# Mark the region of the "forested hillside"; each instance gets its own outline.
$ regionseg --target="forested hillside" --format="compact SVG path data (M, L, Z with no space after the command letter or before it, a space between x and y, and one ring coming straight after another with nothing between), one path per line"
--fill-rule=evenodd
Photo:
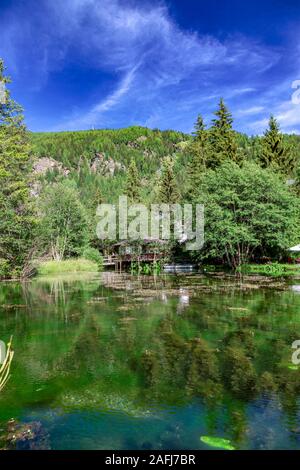
M147 199L150 191L149 180L155 179L156 173L159 169L163 158L167 155L178 156L179 160L178 164L185 164L182 160L184 156L183 150L191 140L191 136L175 131L168 131L152 130L141 127L131 127L126 129L112 130L101 130L53 133L32 133L31 138L33 153L36 158L51 158L61 163L64 169L70 171L69 178L75 180L82 192L84 198L90 198L95 189L100 190L104 199L110 202L114 201L118 195L124 191L126 183L126 173L131 161L134 160L141 178L140 182L144 190L143 198ZM49 181L60 178L59 173L50 171L46 176Z
M31 133L30 138L35 158L39 159L50 158L60 163L62 168L66 170L70 179L74 179L80 189L84 199L91 198L95 190L101 191L103 200L110 202L114 201L125 190L128 168L133 159L139 172L142 197L145 201L150 200L153 186L165 156L170 155L175 159L175 172L182 194L187 190L186 169L191 159L193 136L172 130L163 131L141 127L130 127L125 129L111 130L98 130L71 132L49 133ZM242 159L258 162L260 157L261 143L262 139L256 136L250 137L244 134L235 133L238 151ZM300 136L294 135L285 135L284 140L287 146L291 148L292 156L296 161L300 160ZM64 172L59 172L56 168L47 172L46 177L48 181L58 180L64 176ZM289 177L294 178L296 174L296 164L288 171Z

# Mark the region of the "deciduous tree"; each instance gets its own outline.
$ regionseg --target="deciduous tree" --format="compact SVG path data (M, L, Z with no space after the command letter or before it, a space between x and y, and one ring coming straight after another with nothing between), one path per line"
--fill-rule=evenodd
M214 171L210 169L204 177L198 195L197 202L205 205L205 246L203 250L195 255L199 258L221 258L230 266L236 268L248 260L258 249L266 254L273 254L277 256L285 252L291 246L299 241L299 200L280 177L269 170L265 170L253 163L246 163L242 168L232 162L227 162Z

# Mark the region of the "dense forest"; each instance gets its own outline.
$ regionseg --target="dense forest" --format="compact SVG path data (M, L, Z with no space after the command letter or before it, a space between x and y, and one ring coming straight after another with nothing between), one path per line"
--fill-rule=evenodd
M51 158L58 162L70 173L69 177L75 180L82 197L90 197L95 189L100 190L104 199L108 201L115 201L125 190L130 163L134 161L138 171L142 197L146 201L151 201L151 191L153 187L147 183L154 181L160 171L165 156L171 156L174 163L174 170L178 187L183 199L189 189L186 174L188 167L198 163L192 159L199 146L197 141L201 136L197 126L194 136L171 130L162 131L158 129L150 129L142 127L130 127L125 129L109 130L98 130L52 133L31 133L30 138L33 153L36 158ZM263 143L263 138L232 132L237 147L235 160L254 162L266 167L274 163L271 155L271 161L264 164L260 155ZM278 127L278 136L282 141L282 148L289 153L282 158L283 172L291 178L297 178L297 167L300 161L300 135L280 135ZM57 169L61 166L57 165L54 171L50 169L45 179L51 182L60 178ZM207 162L206 167L216 167L218 163ZM208 135L209 131L205 131L202 135ZM276 139L273 146L276 148ZM278 154L282 151L279 147ZM196 126L200 125L198 120ZM64 176L62 171L60 177ZM206 159L208 154L206 150Z
M300 184L300 136L282 134L277 121L272 115L264 135L249 137L234 130L233 118L222 98L216 106L215 116L211 123L205 123L201 115L197 116L194 132L190 135L175 131L132 127L126 129L52 133L31 133L25 127L21 109L12 99L7 88L5 102L0 105L0 204L1 218L0 253L0 277L4 278L30 275L32 259L50 258L58 260L82 256L97 260L105 248L96 237L96 207L103 202L115 203L120 195L126 194L132 202L142 202L147 205L155 202L205 204L205 244L202 250L188 254L182 245L179 250L196 262L222 263L236 269L248 261L261 259L282 260L286 258L288 248L299 242ZM0 80L9 83L2 60L0 62ZM169 258L179 251L174 241L169 248Z

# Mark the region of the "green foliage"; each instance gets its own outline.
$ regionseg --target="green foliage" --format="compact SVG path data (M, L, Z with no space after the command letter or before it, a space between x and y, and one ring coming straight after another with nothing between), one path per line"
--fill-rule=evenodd
M291 276L300 273L300 265L287 264L283 264L276 262L275 263L265 264L245 264L240 267L240 272L244 274L256 274L270 276L278 277L287 276Z
M5 103L0 104L0 257L2 260L2 269L0 275L20 275L27 259L31 246L31 236L34 229L35 221L33 212L30 206L29 195L29 178L30 148L28 136L23 120L22 109L11 99L9 91L6 89L6 99ZM10 83L10 79L4 75L4 63L0 58L0 80L6 84Z
M291 175L295 169L296 157L293 147L285 142L283 135L280 130L277 120L271 115L269 122L269 127L266 131L262 140L262 146L260 160L262 167L266 168L271 167L275 170L287 175Z
M119 162L127 168L133 158L142 175L148 175L154 172L159 168L161 159L168 154L172 154L176 151L180 151L179 142L190 140L190 137L180 132L170 131L151 130L146 128L136 126L122 129L69 132L51 133L37 133L31 134L31 139L35 155L39 157L50 157L55 159L71 170L79 171L79 162L89 164L96 154L100 153L104 154L106 161L109 157Z
M178 203L180 199L180 195L179 190L174 172L174 163L173 159L168 155L163 161L160 179L158 185L158 202L161 203L171 204Z
M77 258L75 259L71 259L59 261L46 261L40 263L37 269L38 275L43 276L49 276L59 274L64 274L80 272L97 272L99 269L99 264L94 261L83 258Z
M219 374L217 358L215 353L206 341L201 338L196 338L190 342L189 349L190 352L188 356L186 365L187 369L187 380L188 388L192 391L196 391L208 397L215 394L217 387L217 383L219 378ZM211 393L213 389L214 393Z
M247 163L241 168L233 162L227 162L215 171L211 170L204 175L196 201L205 205L205 248L197 255L206 258L221 258L230 266L236 268L247 261L254 254L259 250L267 254L279 254L297 242L299 235L299 199L295 197L286 184L274 173L264 170L252 163Z
M69 181L62 183L57 183L46 188L41 199L41 213L40 236L45 250L49 251L54 259L59 261L66 257L76 256L80 254L83 247L87 245L88 239L88 224L85 210L80 201L80 198L76 187Z
M187 167L187 175L189 182L188 191L190 199L197 189L199 185L202 176L206 168L208 156L209 156L209 148L208 133L205 129L204 121L199 114L195 127L194 138L192 142L188 147L188 151L191 155L191 159Z
M162 267L161 262L157 261L150 263L143 262L139 263L135 261L134 260L131 264L130 269L131 274L138 274L153 275L157 275L161 273L162 269Z
M213 124L210 130L210 141L211 155L208 164L209 167L214 168L218 166L227 160L229 160L237 162L239 158L237 146L236 135L232 128L233 119L222 98L219 104L219 109L215 113L216 117L213 121Z
M132 160L128 169L127 175L126 188L126 194L128 198L131 203L139 201L140 183L139 175L138 172L135 161L133 160Z
M254 395L256 391L256 384L257 380L255 368L250 358L246 354L242 346L230 345L224 349L223 354L224 367L223 368L223 378L231 392L239 398L249 397Z
M10 265L9 261L6 259L0 258L0 279L4 279L9 277L11 268Z
M87 247L83 250L82 254L83 258L87 260L91 261L97 264L99 266L97 267L102 267L103 263L103 259L101 255L97 249L91 247Z
M236 268L250 259L253 254L270 254L278 258L287 247L298 242L298 201L292 191L299 195L299 164L300 136L283 136L273 116L263 139L239 134L233 130L233 119L222 98L210 129L206 130L202 117L198 116L193 137L179 132L154 130L136 126L125 129L72 132L28 134L23 123L22 109L11 99L8 90L6 103L0 106L0 278L20 274L31 255L32 246L52 254L55 259L80 255L86 245L96 249L90 256L99 262L98 253L103 247L96 236L96 207L103 202L115 203L120 195L126 193L131 202L138 201L148 205L155 200L161 203L178 203L184 193L189 201L206 203L206 246L203 252L197 254L198 258L219 259ZM55 159L63 169L50 170L36 178L42 189L35 202L41 220L38 236L35 231L36 220L29 194L30 157L32 152L36 158L46 157ZM292 190L269 171L259 170L254 161L271 170L297 178ZM4 63L0 60L0 79L7 84L10 80L4 74ZM144 270L151 269L145 265Z
M125 194L128 172L131 162L134 162L138 170L139 201L147 203L152 202L156 176L161 166L162 159L167 155L178 155L178 160L183 162L185 144L191 140L190 136L174 131L168 131L152 130L140 127L132 127L124 129L52 133L36 133L30 135L36 157L51 157L60 163L71 172L68 177L76 182L81 198L82 203L89 209L96 190L101 191L102 202L116 203L120 195ZM95 157L100 154L104 157L104 164L116 164L113 177L107 172L103 172L101 168L96 170L91 167ZM64 177L52 171L42 178L47 184L59 181ZM91 233L95 233L94 228L91 228Z
M296 167L295 172L295 181L294 188L295 192L299 198L300 196L300 161L299 161Z

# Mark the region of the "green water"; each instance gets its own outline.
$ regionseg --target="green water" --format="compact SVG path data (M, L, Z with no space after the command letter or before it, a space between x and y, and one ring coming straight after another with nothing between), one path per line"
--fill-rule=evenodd
M14 359L11 378L0 398L0 429L11 417L22 422L40 421L48 434L52 449L208 449L210 440L202 436L226 439L237 449L300 449L300 369L291 368L292 342L300 338L300 295L296 279L282 282L251 278L241 281L229 276L225 277L184 276L134 277L111 273L41 280L25 283L0 283L0 339L6 341L13 335Z

